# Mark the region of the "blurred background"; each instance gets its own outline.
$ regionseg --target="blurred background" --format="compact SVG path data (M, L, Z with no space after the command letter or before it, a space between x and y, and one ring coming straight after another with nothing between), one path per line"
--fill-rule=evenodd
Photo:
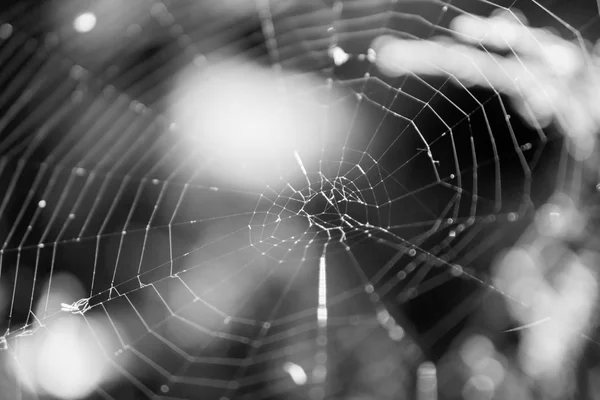
M600 368L597 321L599 161L596 140L600 119L599 9L593 0L554 1L240 0L97 0L5 1L0 5L0 351L0 399L421 399L600 399Z

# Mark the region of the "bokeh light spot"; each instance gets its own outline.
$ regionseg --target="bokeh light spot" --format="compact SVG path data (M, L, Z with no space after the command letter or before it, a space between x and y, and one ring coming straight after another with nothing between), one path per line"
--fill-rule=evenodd
M94 13L88 12L84 12L75 18L73 25L74 29L79 32L82 33L90 32L96 25L97 19Z

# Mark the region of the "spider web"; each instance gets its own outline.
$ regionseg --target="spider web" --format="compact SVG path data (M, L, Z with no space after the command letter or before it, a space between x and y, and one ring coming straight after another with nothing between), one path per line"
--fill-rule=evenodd
M0 30L1 139L0 180L3 187L0 270L6 301L5 353L19 365L27 364L26 343L68 320L80 321L106 364L108 379L94 386L94 395L106 398L319 398L330 397L401 398L414 396L416 370L441 340L463 321L485 296L497 296L509 303L520 302L494 285L486 265L502 239L557 187L577 191L579 181L566 179L570 161L562 138L536 124L527 128L497 87L475 89L451 72L441 77L424 77L410 71L393 79L379 72L371 42L381 35L420 40L451 34L450 22L454 17L518 8L544 16L586 52L580 32L536 0L507 4L429 1L409 2L358 0L331 2L257 2L245 13L224 15L191 2L129 2L118 13L98 10L98 29L114 30L119 38L90 47L70 27L74 8L65 7L65 20L44 21L45 6L20 3L3 12ZM220 156L192 146L168 112L168 88L177 72L191 64L211 77L220 67L241 56L269 68L284 93L309 72L315 81L296 97L320 100L311 143L318 151L291 148L268 161L269 174L253 176L254 183L245 185L219 177ZM66 270L83 284L82 296L61 305L51 292ZM432 315L427 323L411 314L410 304L419 304ZM234 86L233 94L251 102L254 95ZM36 396L21 382L14 388L20 396ZM215 67L209 65L213 53L229 54ZM132 49L155 49L133 60ZM379 366L388 372L379 375L360 372ZM227 159L237 173L249 167ZM341 109L350 110L343 122L335 118ZM249 7L240 1L236 11Z

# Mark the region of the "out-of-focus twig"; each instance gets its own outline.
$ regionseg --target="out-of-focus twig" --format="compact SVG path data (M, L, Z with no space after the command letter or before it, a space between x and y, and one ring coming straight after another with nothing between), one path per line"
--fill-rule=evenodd
M600 125L600 58L576 45L545 29L531 28L512 11L486 18L466 15L455 18L450 26L455 37L438 37L431 40L404 40L386 36L378 37L371 45L376 54L375 61L381 71L390 76L410 74L440 76L450 76L461 85L486 87L510 96L519 112L530 124L543 128L554 122L572 142L572 155L581 160L586 159L591 155Z

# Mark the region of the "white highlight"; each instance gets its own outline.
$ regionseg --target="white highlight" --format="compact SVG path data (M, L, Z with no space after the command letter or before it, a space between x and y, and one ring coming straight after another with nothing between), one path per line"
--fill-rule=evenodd
M462 360L465 364L471 368L475 368L476 364L482 360L491 357L495 354L495 349L494 345L488 337L481 335L475 335L470 337L463 343L459 353Z
M510 329L508 329L504 331L505 333L512 332L529 329L545 323L551 321L551 317L546 317L537 321L527 324L518 326L518 327Z
M77 301L71 304L63 303L61 303L61 311L66 312L82 314L86 312L91 308L88 303L89 299L88 298L84 298Z
M326 302L327 298L326 271L326 264L325 255L322 255L320 259L319 266L319 274L318 297L318 303L317 318L319 326L322 327L326 326L328 317L327 306Z
M264 187L264 182L279 178L284 173L297 169L298 157L294 160L290 155L296 152L302 155L304 163L308 165L317 160L323 145L322 127L326 115L315 90L322 82L311 76L292 76L272 68L267 68L242 60L228 60L217 64L218 55L214 55L203 68L191 67L183 72L171 97L170 115L177 124L178 132L189 144L190 150L198 149L198 160L210 160L208 167L222 181L244 187ZM332 128L345 122L345 113L340 110L328 115L327 120ZM327 136L327 141L334 140L335 133Z
M307 181L308 185L309 189L311 185L311 184L310 180L308 176L307 172L301 159L300 156L297 151L294 151L294 155L297 162L301 170Z
M20 344L17 348L14 369L20 382L31 392L63 399L70 399L83 398L89 395L97 385L108 378L108 360L102 353L100 346L108 346L106 326L93 318L89 318L87 324L81 317L69 316L61 319L46 330L36 330L36 334L26 335L21 335Z
M336 65L336 66L340 66L344 64L349 60L350 56L349 54L344 51L341 47L337 46L332 46L329 51L329 54L333 60Z
M437 400L437 372L435 364L431 362L423 362L419 367L417 373L417 398L420 400Z
M296 385L302 385L306 384L307 380L307 376L304 370L300 365L290 362L286 362L283 367L284 371L289 374L292 379Z
M76 31L83 33L90 32L96 25L97 19L94 13L90 12L85 12L76 17L73 23L73 26Z
M375 63L377 60L377 54L374 48L369 48L367 52L367 58L370 62Z
M109 361L102 349L114 347L106 321L93 315L83 318L78 315L67 315L48 324L43 325L44 317L61 309L63 304L69 306L71 310L82 304L83 300L72 303L74 298L81 296L83 289L79 281L71 275L60 273L53 276L51 289L47 297L43 296L38 300L27 330L18 333L19 338L18 343L14 348L15 357L11 359L10 369L23 388L39 397L47 397L69 399L85 398L101 383L114 378L108 365ZM46 294L50 282L47 282L41 292Z
M563 43L557 42L544 47L543 52L546 60L552 68L554 73L565 76L575 74L582 66L583 61L578 55L575 48L572 46L564 45Z
M90 393L103 376L103 371L106 365L106 360L101 358L98 349L91 344L95 343L91 337L85 337L81 336L81 330L86 328L82 326L82 320L71 318L61 322L46 339L41 346L41 350L37 355L38 360L37 371L40 386L48 393L61 398L77 398L82 397Z

